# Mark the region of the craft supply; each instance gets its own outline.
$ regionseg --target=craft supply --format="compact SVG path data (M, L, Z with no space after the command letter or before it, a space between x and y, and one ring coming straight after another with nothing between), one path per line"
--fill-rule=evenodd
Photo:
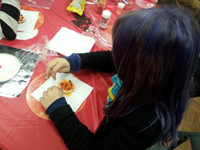
M97 10L97 14L101 14L104 9L106 4L106 0L99 0Z
M49 47L48 49L55 52L59 53L65 56L68 56L72 54L73 53L83 53L90 52L95 42L95 41L93 38L82 35L74 31L64 27L63 26L51 40L49 43Z
M120 2L119 2L117 6L116 14L120 15L122 13L123 9L125 6L125 4Z
M111 15L111 12L108 10L104 10L102 14L102 17L100 23L100 28L105 29L107 28Z
M61 88L64 94L67 94L67 96L70 95L72 94L70 93L74 92L74 89L75 87L71 80L61 79L63 80L59 83L58 87Z
M83 16L78 15L78 14L73 17L77 20L72 20L71 22L73 23L82 30L85 31L87 30L92 23L90 18L87 17L84 13L84 11L82 15Z
M69 6L68 5L67 10L71 11L72 12L79 13L77 14L82 15L85 7L86 0L73 0Z

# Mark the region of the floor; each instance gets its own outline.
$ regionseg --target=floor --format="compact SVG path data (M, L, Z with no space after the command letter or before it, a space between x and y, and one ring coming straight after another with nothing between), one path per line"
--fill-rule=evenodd
M191 99L191 101L189 105L189 106L184 114L183 119L181 123L178 128L179 131L197 132L200 132L200 97L196 97L196 98ZM191 145L189 139L188 141L182 144L174 150L192 150Z

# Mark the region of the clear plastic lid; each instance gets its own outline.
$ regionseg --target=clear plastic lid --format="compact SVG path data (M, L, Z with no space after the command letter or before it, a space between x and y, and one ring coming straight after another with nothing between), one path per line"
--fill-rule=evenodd
M108 10L104 10L102 14L103 17L107 19L109 19L111 16L111 12Z

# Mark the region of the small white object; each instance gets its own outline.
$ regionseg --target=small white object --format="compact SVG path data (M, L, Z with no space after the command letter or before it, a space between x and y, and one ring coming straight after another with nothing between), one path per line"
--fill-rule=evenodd
M125 6L125 4L120 2L118 4L118 8L123 9Z
M102 14L102 19L101 17L100 26L99 24L100 28L105 29L106 29L109 23L110 18L111 16L111 12L108 10L104 10Z
M102 17L106 19L109 19L111 16L111 12L108 10L104 10L102 14Z
M33 32L19 32L18 30L17 35L16 39L19 40L26 40L34 38L38 33L38 29L34 29L36 30L33 30Z

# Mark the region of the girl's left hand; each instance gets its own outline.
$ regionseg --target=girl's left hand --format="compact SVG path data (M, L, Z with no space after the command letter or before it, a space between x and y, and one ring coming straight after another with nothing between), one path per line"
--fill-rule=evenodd
M59 88L55 86L54 86L50 88L48 88L48 90L43 92L43 97L40 98L40 102L42 106L46 109L55 101L60 98L63 97L63 91Z

